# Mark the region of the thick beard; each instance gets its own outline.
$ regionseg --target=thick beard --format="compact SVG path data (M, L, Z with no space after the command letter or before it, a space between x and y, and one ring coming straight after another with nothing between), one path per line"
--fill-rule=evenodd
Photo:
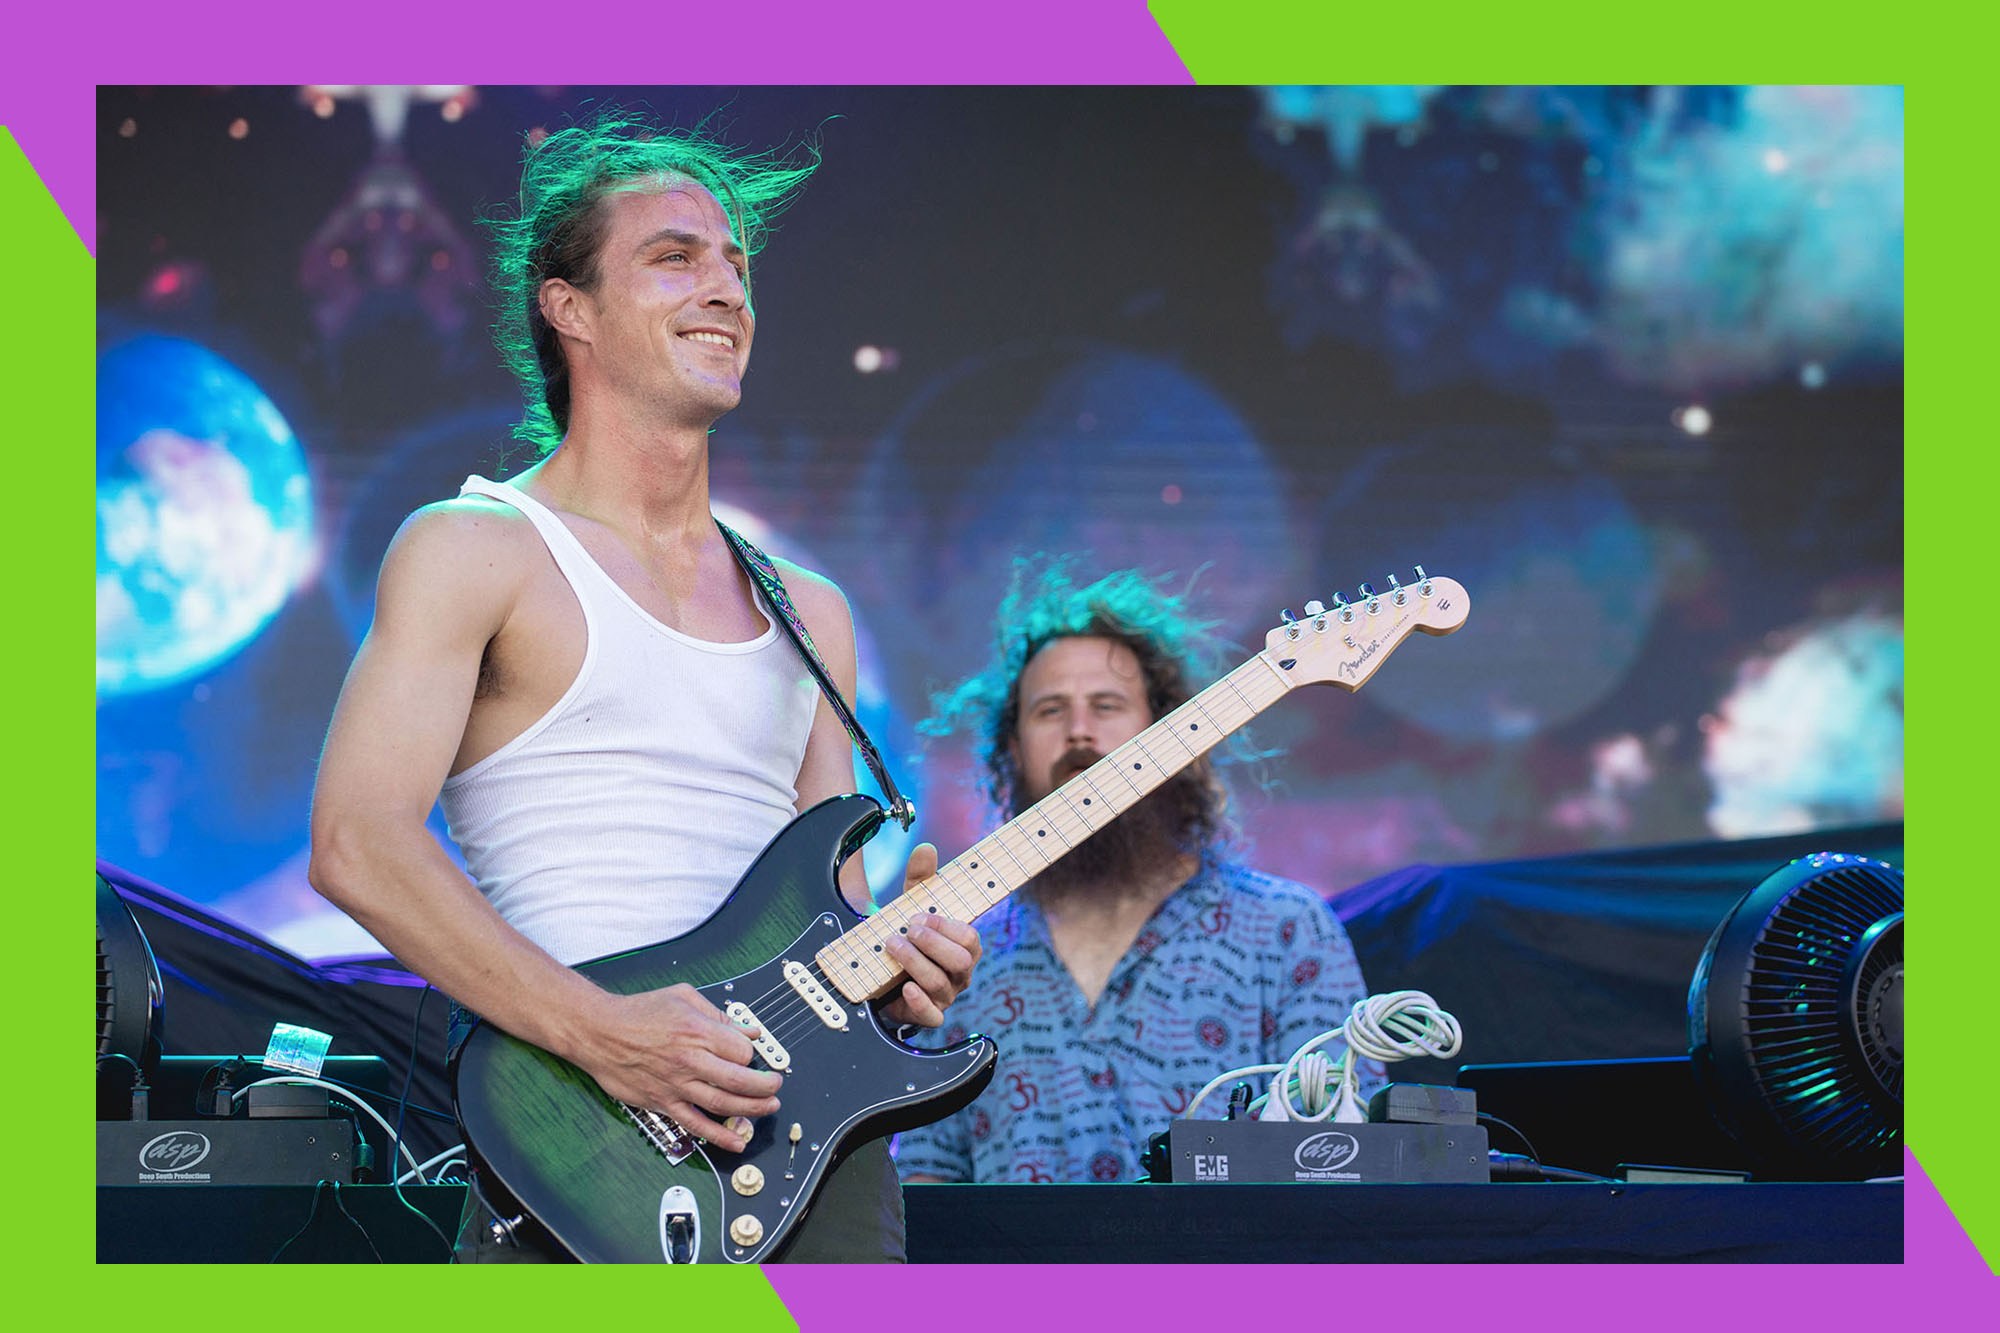
M1082 889L1104 888L1110 890L1142 883L1169 869L1187 850L1182 846L1184 830L1176 827L1177 788L1193 783L1194 775L1185 771L1172 778L1046 868L1025 887L1036 895L1063 897ZM1017 814L1031 802L1016 796Z

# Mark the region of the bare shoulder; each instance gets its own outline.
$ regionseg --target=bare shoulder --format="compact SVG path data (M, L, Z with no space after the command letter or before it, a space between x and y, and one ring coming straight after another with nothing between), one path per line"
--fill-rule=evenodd
M852 657L854 636L851 606L843 591L830 579L787 560L773 558L785 587L807 628L823 651L831 653L837 645L848 656Z
M385 555L378 590L377 620L404 610L493 626L504 617L525 582L547 555L532 522L517 509L488 497L473 495L444 500L418 509L404 520Z

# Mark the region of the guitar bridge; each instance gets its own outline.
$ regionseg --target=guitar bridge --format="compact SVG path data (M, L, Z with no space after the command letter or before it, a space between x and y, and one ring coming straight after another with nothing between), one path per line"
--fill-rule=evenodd
M671 1117L657 1111L645 1110L620 1102L619 1104L650 1141L667 1159L671 1165L678 1165L695 1152L694 1138Z

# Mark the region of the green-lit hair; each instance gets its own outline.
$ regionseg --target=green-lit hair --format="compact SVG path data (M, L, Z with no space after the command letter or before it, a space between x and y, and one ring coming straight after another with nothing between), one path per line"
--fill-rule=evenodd
M559 444L570 423L570 384L561 341L540 314L539 293L544 281L560 278L585 291L596 285L606 217L599 203L608 195L656 179L689 179L709 190L722 206L737 241L751 257L761 248L772 223L818 165L818 151L752 153L729 148L700 130L662 130L614 109L528 144L524 154L518 212L485 220L494 237L493 282L499 310L494 337L504 362L521 385L527 411L512 433L545 456Z
M1071 558L1040 555L1015 560L1010 588L995 614L993 655L983 670L932 697L932 714L918 728L932 737L962 732L972 737L983 765L982 788L997 810L1010 816L1020 809L1020 772L1011 746L1019 720L1019 683L1026 666L1047 643L1064 637L1101 637L1123 644L1135 654L1144 675L1150 713L1156 721L1221 674L1226 643L1216 633L1217 623L1195 617L1186 594L1170 595L1159 586L1164 582L1128 568L1079 585ZM1212 860L1235 836L1225 788L1207 755L1186 770L1187 781L1175 788L1175 825L1181 849ZM1231 743L1236 758L1261 759L1240 732Z

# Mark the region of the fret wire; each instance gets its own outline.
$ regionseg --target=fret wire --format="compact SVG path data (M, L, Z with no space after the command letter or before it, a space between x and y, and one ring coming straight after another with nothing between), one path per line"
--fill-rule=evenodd
M992 905L992 900L976 887L962 885L954 890L959 900L953 905L962 913L961 919L971 921ZM962 867L957 867L956 873L962 877L977 874Z
M1183 710L1177 709L1174 713L1169 715L1169 720L1174 721L1176 725L1168 729L1168 734L1172 736L1186 753L1189 765L1198 760L1203 753L1189 744L1184 733L1184 728L1177 724L1180 720L1178 714Z
M1261 652L1189 699L1182 706L1119 747L1079 776L1093 804L1081 809L1065 785L943 866L914 891L926 897L902 896L828 946L815 957L862 964L859 968L829 969L821 962L822 971L860 978L869 991L901 971L886 954L874 951L872 944L885 941L891 927L904 927L922 915L925 898L961 913L964 920L976 919L1034 876L1013 837L1033 844L1045 867L1078 842L1073 831L1089 837L1288 692L1292 684L1275 671L1267 681L1254 668L1274 666ZM1173 734L1186 758L1164 763L1155 751L1159 737L1147 738L1152 731ZM1030 837L1026 827L1036 821L1063 841L1063 848L1051 857L1040 839ZM1091 771L1115 767L1124 783L1109 797ZM1180 725L1192 716L1209 725L1209 734L1191 743ZM1152 766L1137 779L1125 765L1136 757ZM1015 867L1012 875L996 861L1001 853ZM985 873L970 867L977 859L986 861ZM1266 683L1250 687L1251 676Z
M1257 710L1244 696L1240 685L1235 678L1238 673L1232 672L1221 680L1218 685L1228 685L1239 701L1245 707L1247 715L1253 716Z
M1006 847L1002 836L1005 831L1004 827L988 837L985 841L1007 854L1008 859L1013 862L1017 870L1022 872L1019 882L1024 882L1032 876L1010 849Z
M1132 742L1127 742L1112 751L1107 757L1118 759L1114 767L1134 793L1134 803L1146 794L1131 777L1130 773L1126 771L1121 752Z
M1029 872L1029 878L1046 868L1052 859L1042 854L1032 839L1027 838L1024 821L1018 820L1010 827L1013 831L1012 835L1024 845L1034 850L1036 855L1042 857L1043 865L1034 871ZM1021 859L1022 854L1010 848L1010 854L1018 864L1024 864ZM1006 836L1008 830L1002 830L1002 837Z
M944 884L949 897L942 893L936 895L962 919L969 921L977 912L970 916L962 915L971 901L964 896L965 891L963 887L947 876L954 873L962 877L966 872L954 861L941 866L934 878Z
M1057 789L1057 794L1061 796L1065 805L1080 824L1091 832L1095 832L1100 826L1092 823L1091 821L1070 797L1068 790L1069 783Z

